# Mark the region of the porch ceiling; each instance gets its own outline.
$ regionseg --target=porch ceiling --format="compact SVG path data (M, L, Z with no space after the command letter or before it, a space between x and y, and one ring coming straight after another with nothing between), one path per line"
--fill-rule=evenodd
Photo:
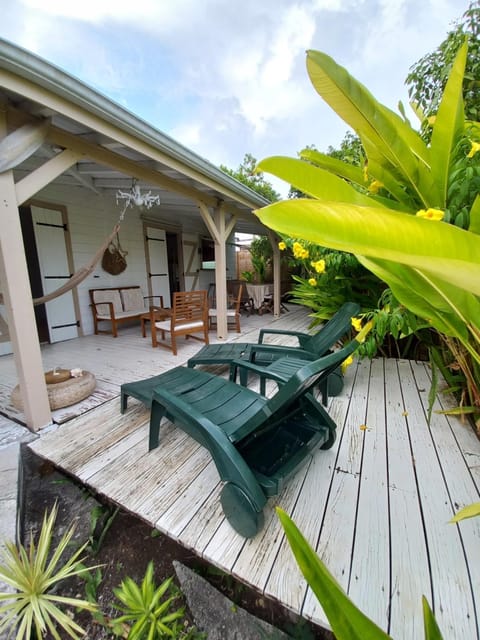
M23 124L47 120L49 124L46 140L34 153L15 168L14 177L17 183L67 147L82 155L76 164L53 180L52 184L82 187L114 198L117 189L128 190L135 176L140 187L160 196L160 205L148 210L149 219L174 220L178 224L180 215L184 227L200 217L198 203L202 202L211 207L223 203L225 210L237 216L236 231L246 233L264 233L265 229L251 211L267 204L264 199L208 162L97 92L36 56L0 39L0 101L6 106L8 131L12 132Z

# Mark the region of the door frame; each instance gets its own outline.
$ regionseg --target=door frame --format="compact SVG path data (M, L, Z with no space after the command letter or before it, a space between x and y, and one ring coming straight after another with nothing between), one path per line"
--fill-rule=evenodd
M181 227L179 226L169 224L159 221L154 221L150 219L143 219L143 231L145 258L145 266L147 277L147 287L149 296L153 295L151 284L151 280L148 276L148 268L150 263L150 259L147 235L147 228L153 228L165 231L165 234L175 234L177 242L177 254L179 277L179 282L180 290L184 291L185 289L184 267L183 254L182 231ZM168 250L168 245L165 238L167 254L167 264L169 259ZM170 291L171 300L173 301L173 291ZM169 278L169 288L170 286L170 276Z
M73 252L67 206L37 199L32 199L25 202L22 206L30 208L30 215L32 206L59 212L61 215L62 224L64 228L64 234L65 246L68 270L71 275L75 273L74 265ZM84 335L77 287L73 287L71 291L72 295L75 318L78 330L78 338Z

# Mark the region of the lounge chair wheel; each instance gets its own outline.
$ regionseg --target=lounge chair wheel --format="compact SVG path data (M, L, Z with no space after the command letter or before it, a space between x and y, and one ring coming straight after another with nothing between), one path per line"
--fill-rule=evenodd
M264 522L264 518L263 511L258 512L245 492L238 486L228 481L223 487L221 493L221 502L224 513L231 526L241 535L246 538L254 537L263 526Z
M326 450L330 449L333 445L336 439L336 431L332 430L326 442L320 447L322 450Z
M344 382L343 375L341 371L341 367L339 367L328 376L328 397L335 397L341 394L344 386Z

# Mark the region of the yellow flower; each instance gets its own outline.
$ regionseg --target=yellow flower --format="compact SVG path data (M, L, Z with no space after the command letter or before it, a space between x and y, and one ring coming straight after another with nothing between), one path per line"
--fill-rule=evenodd
M480 152L480 143L478 142L470 141L471 145L471 149L469 153L467 154L467 158L472 158L479 150Z
M385 186L381 182L377 180L373 180L368 187L368 191L372 194L377 194L382 187Z
M361 330L357 336L356 335L356 340L360 343L364 343L366 337L371 330L373 326L373 321L369 320Z
M354 329L358 332L362 329L362 320L359 318L355 318L355 317L351 319L351 322Z
M323 259L319 259L321 260L311 262L311 266L315 269L316 272L320 274L325 272L325 260Z
M430 208L426 210L419 210L416 214L417 217L419 217L431 220L438 221L442 220L444 216L444 212L438 209Z
M317 282L315 278L310 278L308 281L309 285L313 287L317 286Z
M345 373L347 369L353 362L353 357L350 355L342 362L341 367L342 374L346 374Z
M285 250L287 245L286 244L286 243L282 241L278 243L278 248L282 251L284 251Z
M294 242L293 247L293 251L294 257L298 259L301 258L304 250L301 244L297 242Z
M309 256L309 251L305 249L302 250L300 258L301 257L303 259L307 259Z

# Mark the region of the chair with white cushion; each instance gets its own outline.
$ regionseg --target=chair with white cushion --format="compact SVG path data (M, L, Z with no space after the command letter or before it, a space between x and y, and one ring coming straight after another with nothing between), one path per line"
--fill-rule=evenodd
M209 344L208 333L208 313L207 290L196 291L174 292L172 312L169 320L155 321L153 307L151 311L151 324L152 346L163 346L172 350L173 354L177 356L177 337L182 336L191 337ZM160 341L158 337L159 332L161 336ZM168 333L170 340L166 339Z

